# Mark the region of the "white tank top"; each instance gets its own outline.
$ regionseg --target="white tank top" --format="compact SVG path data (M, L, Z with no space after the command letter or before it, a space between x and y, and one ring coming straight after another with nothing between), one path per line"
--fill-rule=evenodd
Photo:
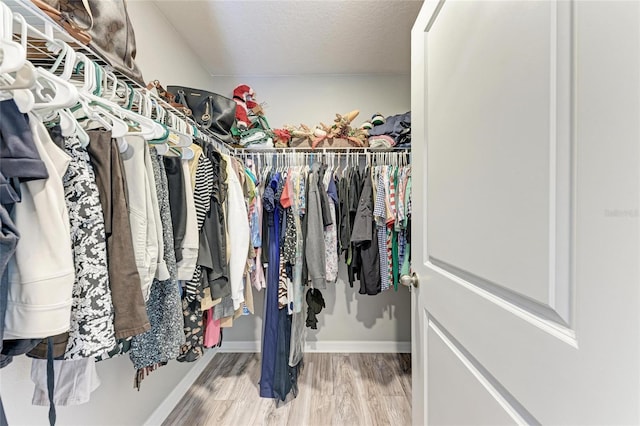
M21 183L22 201L14 206L14 221L20 235L15 254L8 265L9 279L9 288L7 309L5 319L5 339L32 338L42 338L62 333L69 330L72 300L72 293L75 277L70 231L69 218L64 196L63 178L71 158L53 143L44 126L36 117L30 116L29 119L34 141L39 154L47 169L50 178Z

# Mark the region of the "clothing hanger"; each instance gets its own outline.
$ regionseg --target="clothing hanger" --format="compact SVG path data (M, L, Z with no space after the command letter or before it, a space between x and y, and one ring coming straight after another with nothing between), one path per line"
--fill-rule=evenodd
M77 53L76 69L77 73L83 67L85 71L85 79L84 84L81 90L82 96L85 100L89 101L91 106L98 106L107 112L111 118L116 117L117 126L121 126L118 118L130 121L129 125L125 122L128 134L130 125L139 128L139 134L148 140L165 134L165 129L162 125L149 118L135 112L129 109L123 108L118 104L94 94L95 91L99 89L95 79L95 73L89 72L96 69L92 61L82 53ZM131 91L132 96L139 92L137 91Z
M25 59L22 66L16 71L16 75L14 79L8 72L4 77L9 80L11 80L9 85L0 86L0 90L7 90L14 91L20 89L29 89L34 87L36 79L36 70L32 63L26 60L26 44L28 27L25 18L19 13L13 14L13 19L19 22L21 26L20 37L20 44L25 53ZM27 98L33 102L33 95L27 90L20 92L32 95ZM6 29L10 32L14 32L11 30ZM4 12L2 12L3 16L4 18Z
M26 49L20 44L12 40L13 32L13 14L10 8L5 3L1 3L0 11L3 30L0 39L0 49L2 52L2 60L0 63L0 73L8 73L18 71L24 64L27 60L26 53Z
M74 106L78 102L79 96L77 88L69 82L42 68L37 67L36 70L37 77L35 95L40 101L34 103L33 109L49 110L50 111ZM53 90L53 98L49 93Z
M32 68L27 65L27 69L23 71L23 84L27 84L36 77L30 87L34 89L32 93L34 99L24 93L18 95L20 100L24 102L24 109L32 110L33 109L49 111L72 106L76 103L78 96L77 89L69 82L42 68ZM14 15L5 3L0 3L0 12L3 24L2 40L7 41L8 36L10 43L0 43L4 56L0 69L0 73L21 70L26 63L26 46L28 31L33 31L42 36L47 42L48 49L55 50L60 48L60 42L46 36L27 24L23 16L19 14ZM20 38L20 44L10 40L13 33L13 22L15 18L21 25ZM24 53L24 60L11 62L15 59L16 50L14 45L19 46L19 50ZM34 70L33 75L28 75ZM12 67L4 66L8 64Z

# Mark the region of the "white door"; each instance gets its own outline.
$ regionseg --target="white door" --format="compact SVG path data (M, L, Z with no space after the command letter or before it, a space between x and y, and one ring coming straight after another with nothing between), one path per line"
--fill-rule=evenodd
M426 0L412 32L412 79L414 224L412 255L420 286L413 294L414 424L639 424L640 416L640 1L480 1Z

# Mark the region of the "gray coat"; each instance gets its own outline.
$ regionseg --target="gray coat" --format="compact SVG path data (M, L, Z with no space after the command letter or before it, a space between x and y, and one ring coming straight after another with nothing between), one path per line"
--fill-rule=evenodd
M305 255L307 266L309 279L312 283L313 287L322 289L326 288L325 244L324 241L324 230L321 195L318 183L320 164L314 163L308 177L307 220L307 231L305 245Z

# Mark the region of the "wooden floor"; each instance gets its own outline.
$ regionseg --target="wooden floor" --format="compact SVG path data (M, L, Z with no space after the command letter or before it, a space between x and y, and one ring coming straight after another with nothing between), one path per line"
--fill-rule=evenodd
M309 353L304 355L304 368L299 379L299 392L297 398L278 403L273 400L259 397L258 384L260 373L260 354L247 353L233 354L223 353L216 356L162 425L368 425L411 425L411 387L410 356L406 354L343 354Z

